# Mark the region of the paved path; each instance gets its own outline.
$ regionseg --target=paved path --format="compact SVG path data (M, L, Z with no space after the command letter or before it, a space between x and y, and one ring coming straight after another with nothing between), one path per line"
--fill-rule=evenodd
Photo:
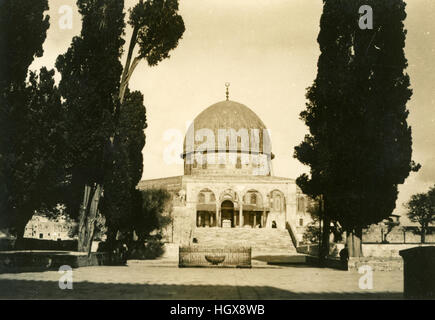
M12 274L0 274L0 299L402 299L403 285L403 275L401 271L383 272L374 271L374 288L370 290L359 290L358 283L361 275L355 272L299 266L267 268L239 269L181 268L167 266L156 267L151 264L131 262L127 267L88 267L73 270L73 290L59 290L58 282L61 275L55 271Z

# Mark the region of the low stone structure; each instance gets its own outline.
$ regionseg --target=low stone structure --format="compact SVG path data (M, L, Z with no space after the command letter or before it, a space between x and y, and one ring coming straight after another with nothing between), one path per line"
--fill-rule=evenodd
M251 268L251 247L222 247L218 248L196 245L185 247L180 247L179 252L179 267L226 267L247 268Z
M91 266L108 265L112 265L110 254L98 252L99 253L94 252L89 255L86 253L79 252L55 251L5 251L0 253L0 273L28 272L52 270L58 270L61 266L66 265L75 268Z

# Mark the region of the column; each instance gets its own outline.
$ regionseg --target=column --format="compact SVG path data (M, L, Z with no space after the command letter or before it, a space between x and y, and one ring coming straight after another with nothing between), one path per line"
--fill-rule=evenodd
M198 226L201 227L202 227L202 222L201 224L202 220L202 216L201 212L198 212Z
M243 205L240 201L239 206L239 227L243 227L244 224L243 219Z
M234 209L233 216L233 227L236 227L237 223L236 218L236 212Z
M221 227L220 218L220 212L218 202L216 202L216 225L217 227Z
M266 209L263 209L262 216L262 228L265 228L266 224Z
M256 219L257 213L258 212L254 211L254 218L253 222L254 226L253 226L255 229L257 222L256 224Z

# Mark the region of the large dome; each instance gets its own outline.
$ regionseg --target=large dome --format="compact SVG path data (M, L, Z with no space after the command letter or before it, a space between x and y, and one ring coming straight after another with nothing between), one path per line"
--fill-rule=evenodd
M208 153L221 151L229 153L242 154L247 154L264 155L270 159L273 157L271 151L269 134L265 125L261 119L248 107L240 103L234 101L226 100L214 104L204 110L195 118L186 135L183 151L183 158L188 158L188 156L200 150L203 152L206 144ZM222 173L222 169L243 169L243 165L233 164L236 166L226 165L212 166L208 165L201 165L198 169L196 173L211 173L211 170L219 168L218 172L214 170L215 173ZM193 167L185 168L185 174L190 174L195 167L194 161L192 160ZM246 174L246 170L236 172Z
M200 113L194 120L195 130L203 128L208 128L214 130L231 128L237 130L244 128L249 129L258 129L262 130L267 128L266 127L260 118L248 107L240 103L232 101L222 101L212 105Z

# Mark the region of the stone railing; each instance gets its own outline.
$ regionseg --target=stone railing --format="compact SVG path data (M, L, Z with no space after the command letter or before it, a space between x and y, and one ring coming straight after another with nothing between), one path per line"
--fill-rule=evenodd
M295 248L298 248L298 241L295 233L293 229L289 223L287 221L286 223L286 229L287 229L292 240L292 242Z

